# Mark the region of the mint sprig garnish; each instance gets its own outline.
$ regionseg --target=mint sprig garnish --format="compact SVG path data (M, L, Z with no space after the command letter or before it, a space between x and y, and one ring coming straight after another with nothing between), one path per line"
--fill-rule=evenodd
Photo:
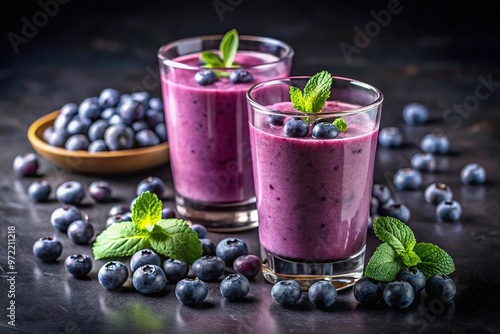
M327 71L321 71L312 76L307 82L304 88L303 93L297 86L290 86L289 91L290 99L293 104L293 108L304 113L317 113L321 111L330 96L332 83L332 75ZM332 122L340 131L347 131L347 125L344 119L339 117ZM309 117L305 119L309 123Z
M223 37L219 45L219 54L212 51L204 51L200 53L200 60L205 63L202 67L209 68L225 68L240 67L236 64L234 62L238 49L239 45L239 35L236 29L232 29L227 32Z
M190 228L186 221L181 219L161 219L162 204L159 198L153 193L146 191L141 194L135 201L132 210L132 220L113 224L108 227L97 236L93 246L94 259L130 256L141 249L150 248L161 254L171 258L181 260L192 263L197 259L202 256L202 250L201 243L196 232Z
M398 272L403 269L408 268L418 268L428 278L435 274L450 275L455 269L453 259L442 249L437 246L430 243L417 243L414 234L408 226L396 218L390 217L376 217L373 222L373 228L375 235L383 242L377 248L370 259L365 270L365 276L380 281L390 282L395 280Z

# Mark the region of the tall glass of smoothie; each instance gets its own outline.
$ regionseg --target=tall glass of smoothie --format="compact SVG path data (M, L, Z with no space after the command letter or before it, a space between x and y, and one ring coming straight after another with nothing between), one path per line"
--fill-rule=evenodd
M286 279L296 279L306 291L316 280L329 280L339 289L353 285L362 275L364 268L364 260L374 165L383 98L382 93L371 85L348 78L332 77L330 95L320 112L306 114L295 109L290 101L290 85L302 89L310 77L291 77L283 79L267 81L253 86L247 93L249 104L249 123L259 226L259 236L263 260L263 272L266 279L273 283ZM313 130L318 123L333 123L338 118L343 118L348 128L334 136L322 136ZM290 122L306 122L299 137L291 129Z
M276 39L252 36L239 36L239 45L234 60L234 66L210 68L199 58L202 52L211 51L218 55L223 36L214 35L188 38L172 42L161 47L158 54L169 145L171 169L176 196L176 209L183 217L202 223L210 230L225 232L242 230L256 227L258 223L255 202L251 151L250 149L246 92L251 86L261 81L289 76L294 52L289 45ZM240 75L233 73L238 70Z

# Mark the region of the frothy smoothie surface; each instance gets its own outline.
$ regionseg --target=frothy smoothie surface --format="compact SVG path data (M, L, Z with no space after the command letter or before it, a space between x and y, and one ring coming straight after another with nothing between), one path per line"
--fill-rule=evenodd
M245 94L249 87L259 81L289 75L286 64L279 63L254 69L255 65L264 64L276 61L278 57L254 52L242 52L237 54L235 61L253 74L253 80L248 83L233 84L227 77L220 77L213 85L201 86L195 82L194 75L198 70L190 70L179 68L171 68L168 73L162 73L164 102L166 100L165 110L170 148L172 172L177 193L191 200L206 203L225 203L245 201L254 197L254 190L249 137L247 103ZM199 54L192 54L174 60L194 67L199 65Z
M283 136L283 127L268 125L264 119L257 119L250 130L254 145L253 152L257 205L259 216L259 234L261 245L268 251L276 255L290 259L322 261L345 259L357 254L364 246L366 237L378 130L364 113L352 116L344 116L349 128L334 139L315 139L310 136L302 138L288 138ZM334 102L328 102L324 109L333 110L344 110L353 107ZM282 110L291 110L291 103L281 103L268 108Z

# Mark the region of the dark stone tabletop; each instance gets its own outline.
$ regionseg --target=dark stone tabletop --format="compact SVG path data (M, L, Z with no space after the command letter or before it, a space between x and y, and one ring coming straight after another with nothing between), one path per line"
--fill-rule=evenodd
M500 6L494 1L433 2L396 0L363 2L226 0L204 1L100 1L41 0L30 4L10 4L15 8L2 10L2 41L0 63L0 333L422 333L498 333L500 329L500 223L499 214L500 134L500 37L498 25ZM244 303L223 301L216 283L211 283L206 303L200 308L183 307L174 297L174 285L168 285L159 296L146 296L132 290L108 292L97 282L97 271L103 261L96 261L88 279L81 280L68 276L62 262L65 257L76 252L91 252L90 246L77 246L50 225L49 215L59 204L54 200L38 205L27 198L27 187L36 179L17 177L11 165L16 154L34 151L26 136L29 125L38 118L70 102L78 102L109 87L125 92L145 90L160 98L160 91L156 53L161 45L179 38L208 34L220 34L232 28L244 34L274 37L288 42L295 50L292 73L296 75L310 75L324 69L373 84L385 94L381 126L396 126L403 130L406 145L400 149L378 148L374 181L392 186L392 176L398 168L408 166L411 155L418 150L418 142L426 133L444 131L451 139L451 152L438 158L439 172L424 173L422 189L415 191L394 191L395 198L410 208L412 216L408 223L418 240L435 243L446 250L455 260L456 270L451 275L458 289L454 303L446 305L419 298L407 309L395 310L384 307L361 307L353 297L351 289L342 291L332 309L322 310L312 306L305 294L295 307L285 308L272 301L270 294L271 286L260 274L252 283L250 293ZM433 207L423 201L423 186L438 181L448 183L464 209L459 222L445 224L436 219ZM162 177L173 192L169 166L123 176L107 176L120 203L129 203L134 198L136 183L151 175ZM43 236L52 236L62 240L64 250L58 263L42 263L31 253L34 241ZM71 179L88 184L97 176L83 175L59 168L44 159L39 179L46 179L54 186ZM423 102L431 110L431 123L412 127L403 122L401 110L409 102ZM484 186L463 186L459 177L461 168L468 162L481 163L489 174ZM112 204L93 204L89 201L83 209L99 230L103 229L107 212ZM12 225L15 229L15 275L8 269L8 235ZM260 253L256 229L236 234L247 241L252 254ZM371 254L380 241L370 231L367 252ZM9 324L9 305L15 300L15 327ZM228 235L220 233L209 233L215 243ZM173 207L173 200L167 199L163 204Z

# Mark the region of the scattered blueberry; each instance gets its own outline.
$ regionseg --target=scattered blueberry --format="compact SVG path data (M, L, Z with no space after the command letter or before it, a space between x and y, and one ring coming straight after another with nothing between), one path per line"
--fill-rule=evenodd
M242 255L236 258L233 263L233 269L238 273L248 278L253 278L258 275L262 268L262 261L259 257L255 255L250 254L248 255Z
M196 73L194 78L196 82L200 85L209 85L213 83L218 80L218 78L214 71L208 70L202 70Z
M333 124L328 122L321 122L314 125L314 126L312 130L312 136L313 138L324 139L332 139L337 137L339 133L339 131L337 127Z
M439 203L436 207L436 216L444 222L451 222L458 221L462 214L462 209L461 205L458 201L454 200L447 200Z
M195 231L200 239L205 238L207 234L207 230L206 227L200 224L193 224L192 226L191 224L191 229Z
M268 124L275 126L284 126L285 116L274 114L270 114L268 118Z
M162 208L162 219L165 219L176 218L176 213L173 209L166 207L164 208Z
M396 218L405 223L407 223L411 217L411 213L409 209L406 205L399 203L393 203L391 204L382 206L379 210L380 215L383 216L387 216Z
M112 192L110 184L106 181L100 180L96 180L98 181L94 181L89 185L88 192L90 195L96 202L101 203L106 203L111 201L112 199Z
M415 293L413 288L411 284L405 281L395 281L393 282L389 282L385 287L383 291L383 298L385 302L388 306L392 308L401 309L405 308L409 306L413 303L415 297Z
M456 294L456 286L453 280L449 277L445 275L433 275L427 279L425 287L425 292L429 298L436 298L441 300L446 303L450 303L454 298Z
M34 201L37 202L46 202L48 199L50 195L52 188L48 181L46 180L37 180L32 183L29 187L27 192L29 197Z
M248 83L252 81L253 77L251 73L246 70L241 69L231 72L229 78L231 82L235 84L242 83Z
M285 137L306 137L309 131L309 125L306 121L301 118L297 117L293 117L295 118L290 118L285 124L284 129L284 133Z
M295 304L300 298L302 294L302 291L299 283L294 280L282 280L274 284L271 289L271 295L273 300L280 304L284 306L289 306Z
M385 127L381 129L380 130L378 140L379 144L384 147L391 148L398 148L402 146L404 138L403 139L403 134L399 128L395 127Z
M60 203L74 205L80 205L85 197L85 190L82 184L78 181L71 180L73 181L67 181L58 186L56 190L56 198Z
M412 167L418 170L428 172L434 172L436 169L437 164L436 157L431 153L426 153L416 152L411 158L410 163L411 167Z
M432 183L427 186L424 192L424 198L427 203L436 205L443 201L448 201L453 199L453 193L450 187L446 184L441 182Z
M216 256L205 255L193 262L191 268L193 275L204 281L215 281L219 279L224 273L226 264L220 257Z
M413 287L415 295L418 295L425 287L426 283L426 279L424 274L419 269L415 268L408 268L400 271L397 275L396 279L399 281L405 281L407 282Z
M100 268L98 272L98 280L100 284L104 287L109 290L113 290L118 288L122 286L128 279L129 273L127 266L123 263L119 261L109 261Z
M310 301L318 307L325 308L329 307L335 303L337 296L337 291L330 281L317 281L309 287L308 292L308 296Z
M440 154L444 154L448 152L450 144L448 138L445 134L439 133L431 133L426 135L421 139L420 143L420 147L423 152L429 153Z
M129 213L122 214L118 214L113 216L109 216L106 220L106 228L115 223L119 223L132 220L130 211Z
M77 220L71 223L70 223L67 229L67 234L70 240L77 244L89 244L92 239L94 235L95 230L93 224L86 220Z
M55 261L61 255L63 246L59 240L49 237L42 237L36 241L33 245L33 254L37 257L44 261Z
M232 265L234 260L238 257L242 255L248 255L248 248L244 240L237 238L225 238L220 240L216 247L216 255L222 259L227 265Z
M227 299L233 301L243 299L249 292L250 288L250 284L247 278L245 276L235 273L237 274L230 274L224 278L220 284L220 291L222 296Z
M395 187L400 190L414 190L420 187L422 183L422 178L421 173L417 170L413 168L402 168L397 170L394 176L393 182Z
M73 222L79 220L86 220L85 215L76 206L70 205L63 205L53 210L50 217L50 221L52 225L58 230L62 232L66 232L69 225Z
M202 245L203 255L209 255L214 256L216 255L215 248L216 247L214 243L210 239L206 238L201 238L200 240Z
M354 284L353 289L353 294L355 298L358 302L362 304L373 305L377 303L382 300L383 291L383 287L381 283L366 276L361 278Z
M135 289L140 292L144 294L151 294L160 292L166 286L167 280L165 274L160 266L152 264L147 264L137 268L134 272L132 278L132 283Z
M166 188L164 181L161 178L153 176L151 176L144 179L139 182L136 188L136 195L139 196L142 192L146 191L150 191L152 193L157 195L160 199L164 197L164 193Z
M123 124L112 124L105 130L104 140L106 145L111 151L124 150L133 148L134 144L134 134L133 129Z
M189 265L185 261L172 259L168 258L163 263L163 269L165 273L167 280L172 283L176 283L183 279L187 277L189 270Z
M197 278L192 279L186 278L176 283L175 294L176 298L184 305L192 306L196 306L201 304L206 298L208 294L208 288L205 282Z
M422 104L418 103L409 103L404 107L402 112L404 121L408 124L411 125L423 124L427 122L429 117L429 112L426 106Z
M382 184L374 184L372 187L372 196L373 196L379 201L379 205L384 205L388 201L390 200L392 196L391 191L388 187Z
M67 272L76 277L82 277L87 275L92 269L93 263L92 259L89 255L83 254L76 254L72 255L69 255L66 259L64 263L65 268Z
M376 197L372 195L371 197L370 206L370 214L371 216L376 215L379 213L380 202L379 201Z
M16 156L13 162L13 169L16 174L20 176L33 176L37 175L38 170L40 166L40 161L37 155L33 153L27 153Z
M482 166L476 163L469 163L462 168L460 175L461 182L466 185L483 185L486 180L486 169Z
M108 212L108 217L110 216L114 216L120 214L124 214L130 212L130 207L127 205L122 204L119 204L112 206Z
M161 260L160 256L156 252L151 249L143 249L136 252L131 256L130 261L130 267L133 273L134 272L138 269L138 268L147 264L152 265L161 266Z

